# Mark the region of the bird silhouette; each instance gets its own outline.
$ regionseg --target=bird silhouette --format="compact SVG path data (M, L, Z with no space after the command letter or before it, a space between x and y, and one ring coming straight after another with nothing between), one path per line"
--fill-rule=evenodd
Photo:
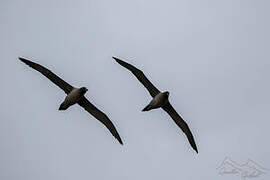
M161 108L167 112L171 117L177 125L184 132L187 137L190 144L194 150L198 153L198 150L193 136L187 124L182 118L176 111L170 103L168 97L169 99L169 92L165 91L166 92L160 92L147 78L142 71L138 69L132 65L121 60L115 57L113 57L114 60L122 66L126 68L133 73L136 77L144 86L149 92L150 94L153 98L152 101L141 111L147 111L158 108Z
M56 85L64 91L67 95L65 99L61 105L60 104L59 110L65 110L69 108L71 106L77 103L98 120L105 125L114 137L118 140L120 144L124 144L123 143L115 127L109 118L101 111L95 106L87 100L88 99L84 96L88 89L84 87L78 88L73 87L48 69L36 63L26 59L19 57L21 61L29 66L42 74L50 80Z

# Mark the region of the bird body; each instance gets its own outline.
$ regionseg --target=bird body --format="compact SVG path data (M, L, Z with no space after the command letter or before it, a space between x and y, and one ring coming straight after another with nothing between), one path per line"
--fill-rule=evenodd
M72 90L66 97L62 104L60 105L59 110L65 110L69 108L71 106L79 102L79 101L84 95L88 90L86 89L88 88L83 87L81 88L73 88Z
M169 92L165 91L167 92L162 92L156 95L151 101L142 111L148 111L154 109L156 109L162 107L168 103Z

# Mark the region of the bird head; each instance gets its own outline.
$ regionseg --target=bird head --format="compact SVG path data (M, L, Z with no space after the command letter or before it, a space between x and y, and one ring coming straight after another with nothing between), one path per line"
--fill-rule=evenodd
M166 91L163 93L168 97L169 97L169 93L170 92Z
M81 87L80 89L83 93L84 94L89 90L85 87Z

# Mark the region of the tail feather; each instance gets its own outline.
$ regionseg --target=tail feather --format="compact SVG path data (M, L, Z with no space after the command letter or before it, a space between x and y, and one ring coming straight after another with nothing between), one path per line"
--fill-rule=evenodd
M147 111L151 110L151 109L150 105L148 105L141 111Z
M66 110L68 107L64 105L66 104L62 103L59 108L58 110Z

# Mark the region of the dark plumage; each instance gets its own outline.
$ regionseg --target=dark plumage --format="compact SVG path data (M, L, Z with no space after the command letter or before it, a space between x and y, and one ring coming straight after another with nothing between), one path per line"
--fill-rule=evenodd
M132 72L136 77L144 86L149 92L153 99L142 111L148 111L152 109L155 109L160 107L168 113L177 125L186 135L190 144L194 150L198 153L197 147L195 141L191 132L187 124L175 110L170 103L168 99L169 93L170 92L160 92L147 78L142 71L138 69L132 65L121 60L115 57L113 57L120 65L126 68Z
M80 88L75 88L63 80L51 71L48 69L38 64L23 58L19 57L20 60L29 66L38 71L48 78L50 80L56 85L64 91L67 95L64 102L60 105L59 110L65 110L72 105L77 103L97 119L106 126L114 137L118 140L120 144L124 144L123 143L115 127L108 117L101 111L88 101L84 95L87 91L87 88L84 87Z
M150 105L148 105L141 111L150 111L151 109Z

